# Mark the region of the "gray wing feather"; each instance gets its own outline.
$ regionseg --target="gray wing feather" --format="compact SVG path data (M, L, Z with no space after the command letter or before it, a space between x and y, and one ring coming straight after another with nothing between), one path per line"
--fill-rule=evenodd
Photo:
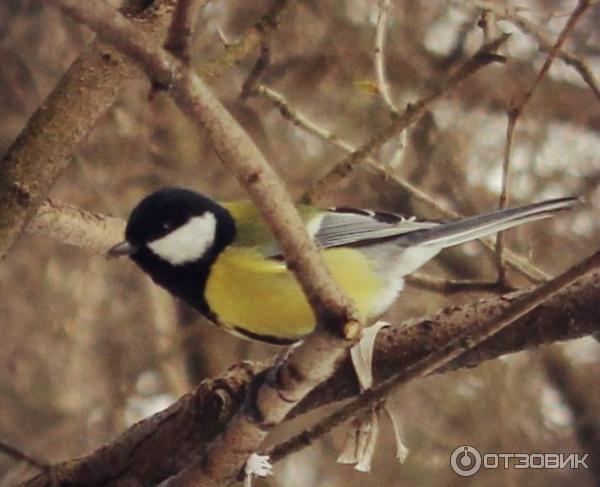
M410 218L406 218L399 215L381 214L366 211L362 212L356 211L335 210L325 215L315 236L315 240L318 245L324 248L355 244L395 237L410 232L434 227L439 225L433 222L423 222Z
M316 242L324 248L346 245L359 244L364 245L394 237L396 245L407 247L428 245L434 247L445 248L477 239L526 223L553 216L555 213L573 208L580 202L577 198L566 197L507 209L498 210L485 214L445 223L422 221L397 215L376 213L360 210L333 210L324 217L315 236Z

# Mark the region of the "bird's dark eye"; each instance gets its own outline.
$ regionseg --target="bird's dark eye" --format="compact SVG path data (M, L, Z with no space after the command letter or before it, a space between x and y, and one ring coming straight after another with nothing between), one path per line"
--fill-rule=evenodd
M163 230L168 231L172 229L173 228L173 224L170 222L162 222L162 224L161 225Z

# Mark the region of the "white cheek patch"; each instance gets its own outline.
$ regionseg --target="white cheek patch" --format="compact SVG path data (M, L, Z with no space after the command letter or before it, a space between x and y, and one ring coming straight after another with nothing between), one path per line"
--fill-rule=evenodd
M181 265L201 258L214 242L216 231L216 219L213 213L208 212L203 215L191 218L188 222L167 235L148 244L148 246L155 254L173 265Z

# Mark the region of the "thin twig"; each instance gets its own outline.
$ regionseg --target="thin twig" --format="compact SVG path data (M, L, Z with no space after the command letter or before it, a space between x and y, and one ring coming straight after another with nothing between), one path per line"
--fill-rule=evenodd
M523 16L519 14L517 8L500 4L486 0L466 0L470 3L479 7L493 12L495 16L498 20L506 20L511 22L522 32L535 38L542 50L547 51L552 49L553 43L547 34L538 26ZM575 69L594 94L597 100L600 102L600 87L596 78L592 70L586 62L574 54L561 48L557 56L574 69Z
M189 65L191 61L191 48L193 37L196 17L199 11L209 0L178 0L175 9L164 47L184 63Z
M245 101L249 97L262 73L266 70L270 63L270 48L269 46L270 40L269 36L265 36L262 41L261 44L260 54L256 61L256 62L248 76L244 82L239 97L241 101Z
M276 0L270 11L261 20L256 27L261 33L260 52L256 62L244 83L243 83L240 95L240 100L244 101L252 94L260 76L264 72L271 62L270 55L270 44L271 36L278 26L281 18L282 13L290 0Z
M508 113L508 121L506 135L503 158L501 181L501 189L499 199L499 209L506 208L508 201L509 173L514 130L517 122L518 114L516 110L511 109ZM506 270L503 259L504 236L504 232L499 232L496 237L495 256L496 254L497 279L499 283L506 284Z
M378 5L379 11L376 26L374 56L374 65L376 76L378 90L385 104L388 108L391 114L398 115L398 110L391 98L391 90L387 79L385 65L385 50L384 52L386 31L389 13L391 9L391 4L390 0L379 0Z
M310 189L303 194L303 201L309 203L320 196L319 195L345 177L356 165L360 164L392 137L396 135L421 118L424 113L429 110L432 104L453 91L468 78L482 68L493 62L504 62L505 58L494 52L507 40L509 36L505 35L490 44L485 45L454 74L439 84L437 88L429 95L415 103L409 105L405 111L396 117L388 127L377 134L366 143L334 166L327 174L314 183Z
M197 69L198 74L205 80L211 80L220 75L224 70L237 64L239 60L253 53L257 46L261 45L264 38L269 36L273 30L277 27L281 15L290 4L289 0L275 0L269 9L252 28L245 32L241 38L232 44L227 45L224 53L216 59L212 61L204 62Z
M40 470L45 471L49 470L51 467L47 464L37 459L17 448L5 442L0 440L0 453L10 457L17 461L26 463Z
M586 274L600 265L600 250L590 257L576 265L554 279L546 282L531 292L516 300L503 313L474 330L470 329L461 333L442 347L433 351L422 359L388 379L372 389L366 391L360 396L310 428L270 449L269 454L273 463L313 443L317 439L348 419L382 401L399 386L413 380L430 374L442 368L447 364L523 316Z
M486 292L497 293L514 291L517 289L511 288L502 288L501 284L497 280L493 281L471 280L453 280L444 279L419 273L409 275L405 279L407 284L422 289L444 294L450 294L466 292Z
M507 129L502 170L502 185L499 200L499 208L503 208L507 205L508 197L508 183L514 132L519 119L526 106L531 99L535 90L546 76L554 60L559 53L569 34L583 14L592 4L592 0L580 0L548 54L543 65L534 81L529 89L518 103L509 110L508 115ZM502 256L504 239L503 238L503 232L499 232L496 239L496 262L498 273L498 281L504 284L506 280L506 272L503 262Z

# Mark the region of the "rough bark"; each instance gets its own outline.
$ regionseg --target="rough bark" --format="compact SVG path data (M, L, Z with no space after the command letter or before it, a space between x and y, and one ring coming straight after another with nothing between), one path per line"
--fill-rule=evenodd
M219 378L205 381L194 391L182 398L166 410L135 425L114 441L88 456L59 465L52 471L57 485L141 485L158 482L174 474L194 456L202 452L215 437L221 433L243 402L247 386L252 378L267 367L270 363L245 363L235 366ZM558 341L574 339L600 331L600 270L594 270L509 327L453 361L444 371L473 366L502 355L528 349ZM375 370L377 380L382 380L418 361L430 351L442 346L455 336L496 317L511 305L520 292L456 307L448 307L433 315L404 323L381 331L376 343ZM350 361L347 357L332 378L318 387L293 410L289 417L298 415L320 406L351 397L358 393L358 387ZM25 485L36 486L52 486L52 479L45 472Z

